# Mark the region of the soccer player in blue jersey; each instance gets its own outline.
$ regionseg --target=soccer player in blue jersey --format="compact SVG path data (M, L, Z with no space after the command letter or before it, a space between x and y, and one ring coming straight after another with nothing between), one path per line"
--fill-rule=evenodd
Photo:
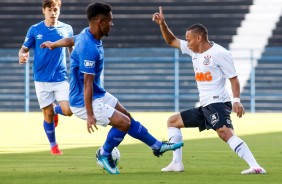
M91 3L87 9L87 16L89 24L89 27L85 28L80 34L73 38L63 39L53 43L48 42L43 44L42 47L47 47L51 49L60 46L72 46L74 43L74 49L71 55L70 91L70 104L72 112L78 117L87 121L87 129L89 133L94 132L94 128L97 129L97 125L104 126L111 125L112 127L108 133L106 140L104 144L98 153L98 160L102 163L105 170L112 174L119 174L119 171L112 159L111 153L114 147L117 147L122 141L127 133L128 134L133 137L140 140L152 148L154 155L159 156L165 152L171 150L175 150L183 146L183 142L179 142L174 144L167 142L161 142L152 136L144 126L139 122L134 120L130 114L113 95L105 91L105 90L101 85L100 77L104 64L104 51L101 38L108 35L113 24L113 18L110 5L103 3Z
M59 149L56 141L54 120L58 120L57 114L60 114L71 117L72 113L69 106L69 84L67 80L66 57L66 48L58 48L53 50L41 49L40 46L46 40L56 41L62 38L73 36L73 31L71 26L62 22L58 21L61 5L61 0L42 0L42 11L45 17L45 20L31 26L28 31L24 42L19 52L19 63L22 64L27 63L29 55L29 50L33 48L34 52L33 75L36 93L40 107L42 110L44 117L43 126L51 146L51 154L56 155L61 155L62 153ZM52 106L56 100L60 105Z

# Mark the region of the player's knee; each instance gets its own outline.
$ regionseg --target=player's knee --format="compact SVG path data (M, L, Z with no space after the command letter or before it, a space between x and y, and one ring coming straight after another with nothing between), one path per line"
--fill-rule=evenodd
M178 119L176 115L173 115L169 117L167 121L167 127L177 127L177 119Z
M66 108L68 109L62 109L63 114L66 116L72 116L73 113L72 112L70 108Z
M229 139L229 138L233 136L233 135L232 131L228 128L226 127L222 127L224 128L219 128L217 131L218 135L223 141L227 142Z
M124 116L120 122L119 125L119 129L125 132L127 132L129 130L131 123L129 117L125 116Z

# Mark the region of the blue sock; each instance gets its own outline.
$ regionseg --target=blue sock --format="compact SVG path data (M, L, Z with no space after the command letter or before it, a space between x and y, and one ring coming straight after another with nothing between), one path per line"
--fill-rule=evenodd
M54 108L54 113L57 114L65 115L62 111L62 110L60 105L56 105Z
M126 132L123 132L114 127L112 127L108 133L106 140L102 148L101 153L102 155L107 156L111 154L112 150L120 144L124 138L126 134Z
M154 149L159 149L161 147L162 143L159 141L149 133L147 129L140 123L132 118L131 125L128 132L129 135L137 139L138 139L143 142L149 146Z
M49 141L50 145L51 148L56 145L57 145L56 141L55 132L54 122L50 123L47 123L44 119L43 125L45 132Z

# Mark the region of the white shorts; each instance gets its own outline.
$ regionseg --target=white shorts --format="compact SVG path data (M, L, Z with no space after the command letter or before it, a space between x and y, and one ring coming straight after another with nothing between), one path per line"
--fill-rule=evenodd
M40 82L34 81L35 85L35 89L39 105L41 109L51 104L56 101L60 102L61 101L69 101L69 85L68 81L56 82Z
M118 101L114 96L107 92L102 98L99 98L92 101L93 112L95 116L96 120L96 124L102 126L106 127L110 122L109 117L110 119L115 111L115 107ZM78 117L81 119L86 120L87 118L87 114L86 109L85 107L81 108L74 107L70 107L72 112Z

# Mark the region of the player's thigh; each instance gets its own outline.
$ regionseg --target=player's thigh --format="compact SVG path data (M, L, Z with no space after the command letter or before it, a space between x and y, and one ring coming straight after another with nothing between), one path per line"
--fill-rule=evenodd
M52 84L52 91L54 91L54 93L56 101L60 102L63 101L69 101L69 83L67 81L64 81L60 82L56 82Z
M116 110L122 113L130 118L131 118L131 114L130 116L129 110L128 112L127 109L118 101L115 107Z
M219 129L225 126L228 128L234 129L233 128L233 127L230 115L232 111L232 106L231 102L226 102L224 103L214 103L202 108L203 111L206 119L206 124L208 128L211 128L215 130Z
M49 87L48 83L42 82L36 82L35 80L34 85L35 83L35 88L36 94L39 104L40 108L43 109L43 108L48 106L54 102L55 100L55 96L53 92L54 91L50 91L50 87Z
M113 115L116 110L114 108L117 102L117 99L112 95L108 93L106 93L103 97L96 99L92 101L93 112L96 119L96 124L102 126L106 127L111 121L110 118L112 118ZM85 108L86 107L79 108L75 107L71 107L71 111L78 117L84 120L88 119L87 118L87 112Z
M185 128L186 127L188 128L193 127L199 127L200 130L205 129L205 119L201 110L201 108L193 108L191 109L190 109L180 112L180 115L182 119Z
M109 124L110 125L117 128L121 130L127 131L129 129L130 125L130 121L129 117L122 113L116 110L113 114L112 117L109 118L110 121Z
M110 122L110 119L113 115L115 111L115 109L108 105L103 103L104 102L94 102L93 100L92 105L93 113L95 117L96 121L96 124L102 126L106 127ZM85 107L72 107L72 106L70 107L73 114L79 118L85 120L87 120L87 111Z

